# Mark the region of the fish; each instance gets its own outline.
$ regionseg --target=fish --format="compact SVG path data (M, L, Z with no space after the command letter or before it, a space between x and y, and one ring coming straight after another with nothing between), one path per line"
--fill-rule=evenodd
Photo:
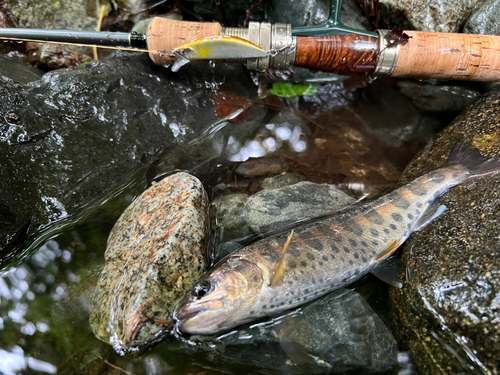
M437 202L437 198L456 185L500 171L500 155L488 159L480 155L479 150L465 143L458 143L452 150L446 162L439 168L371 202L356 204L336 214L294 228L293 233L286 231L259 240L235 252L222 260L205 273L182 300L174 313L177 330L186 334L211 335L226 331L243 324L292 309L318 298L332 291L346 286L377 270L412 233L421 229L444 212L445 207Z
M184 65L194 60L237 59L257 58L269 56L267 52L259 46L245 39L233 36L212 36L200 38L183 45L177 47L172 51L180 58L172 66L172 71L178 71Z

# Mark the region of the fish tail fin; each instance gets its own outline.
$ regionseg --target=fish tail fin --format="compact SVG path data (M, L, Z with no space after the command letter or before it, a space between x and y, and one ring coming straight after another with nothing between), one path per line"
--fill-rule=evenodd
M470 144L464 143L457 143L452 150L447 160L443 166L446 166L454 164L459 164L465 166L468 170L470 174L469 179L472 179L500 172L500 156L495 156L491 158L488 158L481 155L479 150Z

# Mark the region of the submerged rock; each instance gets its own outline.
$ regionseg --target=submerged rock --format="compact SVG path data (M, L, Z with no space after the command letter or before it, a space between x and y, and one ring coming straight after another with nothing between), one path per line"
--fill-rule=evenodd
M277 189L269 189L258 192L249 198L245 205L244 212L246 223L257 233L262 233L274 230L285 229L295 222L299 220L311 218L335 212L355 202L355 199L351 197L339 190L326 184L317 184L310 182L300 182L296 184Z
M315 373L343 373L351 371L355 373L366 373L387 371L397 366L397 347L395 339L382 321L359 294L351 289L331 294L306 306L296 313L265 325L257 325L223 336L215 346L220 352L219 358L231 364L243 364L257 368L278 370L288 374Z
M494 175L469 182L455 187L439 198L439 203L447 206L446 212L422 230L413 234L405 244L403 256L407 265L406 279L402 293L398 290L392 291L395 304L405 328L409 346L415 358L420 359L415 363L422 373L443 374L471 373L478 374L498 374L500 357L500 292L500 263L498 259L500 224L498 219L500 196L500 175ZM440 166L446 159L453 146L458 142L466 142L478 148L483 156L500 155L500 87L496 87L477 101L434 139L408 166L403 177L403 182L409 181Z
M473 11L486 2L488 0L442 0L438 1L418 0L379 0L379 8L381 17L390 28L394 26L421 31L446 32L460 32Z
M220 235L221 242L232 241L230 240L241 239L253 233L249 226L246 223L243 216L243 208L245 203L248 199L248 194L233 194L219 197L213 202L217 209L217 225Z
M124 212L111 231L108 241L105 256L106 263L99 279L90 323L96 336L103 341L112 344L117 351L126 352L157 340L174 325L172 315L177 303L206 269L206 250L210 228L208 214L208 197L200 181L187 173L181 172L166 178L155 184L139 196Z
M119 53L103 61L71 70L59 70L45 74L40 80L23 85L0 77L0 176L0 262L10 259L20 251L27 251L30 244L41 234L48 236L50 232L88 212L139 176L161 155L170 154L179 146L186 148L189 141L202 136L203 132L219 120L214 112L213 92L206 82L223 81L250 96L254 86L238 65L221 65L214 70L209 67L195 66L177 73L154 65L145 54ZM199 143L197 148L207 153L212 147L201 147ZM171 162L168 171L180 168Z

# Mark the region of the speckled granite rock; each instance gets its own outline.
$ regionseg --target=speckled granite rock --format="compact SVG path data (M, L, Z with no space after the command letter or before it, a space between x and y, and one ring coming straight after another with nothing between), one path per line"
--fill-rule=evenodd
M467 33L475 34L494 35L500 35L500 24L498 21L500 17L500 0L488 0L469 18L463 30Z
M257 233L263 233L272 230L277 230L284 229L298 220L316 217L326 214L335 212L356 201L351 197L339 190L326 184L317 184L310 182L301 182L296 184L277 189L271 189L260 191L249 198L245 205L244 212L246 223Z
M185 294L204 271L206 264L206 247L209 229L208 210L208 199L201 183L198 179L184 172L180 172L166 178L152 186L137 198L124 212L110 233L105 254L106 263L99 280L90 321L93 331L98 338L113 345L116 351L126 352L159 339L169 328L172 321L172 314L178 300Z
M416 359L416 364L422 374L496 374L500 373L500 279L499 242L500 224L499 218L500 202L500 175L494 175L455 187L442 196L438 201L448 207L445 213L422 230L413 234L404 246L403 258L406 262L407 269L403 292L392 290L398 315L406 328L407 341ZM459 141L465 141L477 147L484 156L500 155L500 87L496 87L475 103L434 139L410 164L404 174L403 182L407 182L438 167L445 161L452 147Z
M423 31L446 32L457 32L461 31L465 23L472 13L488 0L441 0L437 1L421 0L380 0L379 5L380 14L390 29L394 26Z

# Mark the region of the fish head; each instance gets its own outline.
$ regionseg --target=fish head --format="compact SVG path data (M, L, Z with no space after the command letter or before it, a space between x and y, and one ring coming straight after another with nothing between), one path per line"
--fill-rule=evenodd
M249 314L250 308L257 300L263 284L263 272L258 265L250 261L236 257L231 257L203 276L182 300L174 315L179 330L185 333L205 335L219 333L252 319Z

